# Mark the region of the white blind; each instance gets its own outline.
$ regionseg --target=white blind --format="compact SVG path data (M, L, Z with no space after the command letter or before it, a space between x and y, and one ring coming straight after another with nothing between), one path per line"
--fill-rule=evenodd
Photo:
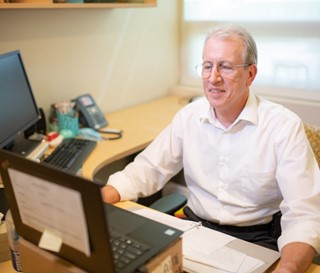
M249 30L256 40L258 49L258 75L252 88L270 93L268 95L320 101L320 0L222 0L184 0L182 21L182 31L181 84L189 86L201 86L201 80L197 78L193 67L201 61L202 47L207 30L214 25L224 23L232 23L241 24Z
M303 22L320 21L320 4L319 0L251 0L184 0L185 5L184 14L185 20L190 21L227 21L231 20L261 22L261 21L270 22L278 21L285 22Z

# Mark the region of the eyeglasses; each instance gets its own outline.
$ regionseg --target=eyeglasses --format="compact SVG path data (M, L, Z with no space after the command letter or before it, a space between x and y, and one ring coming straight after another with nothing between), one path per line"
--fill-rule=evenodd
M247 67L251 65L252 64L240 64L236 65L231 63L227 61L221 61L215 65L209 62L207 62L200 64L195 67L198 75L204 79L206 79L210 77L212 72L213 67L216 67L217 71L220 75L222 77L233 77L236 73L236 68L241 67Z

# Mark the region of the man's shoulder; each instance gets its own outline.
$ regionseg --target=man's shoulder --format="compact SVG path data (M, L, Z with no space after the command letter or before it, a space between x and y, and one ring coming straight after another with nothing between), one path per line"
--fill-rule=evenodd
M282 119L286 120L290 120L293 122L300 122L300 117L294 112L285 106L280 103L278 103L260 96L256 96L258 104L259 114L260 115L266 115L270 118L274 118L279 121L278 122Z

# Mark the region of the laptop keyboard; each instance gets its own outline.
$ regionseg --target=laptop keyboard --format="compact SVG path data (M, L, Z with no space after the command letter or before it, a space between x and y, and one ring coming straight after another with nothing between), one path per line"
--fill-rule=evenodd
M140 256L144 253L149 250L149 247L145 245L132 240L124 236L116 234L112 234L110 240L113 253L114 261L115 266L117 271L118 271L125 267L134 261Z

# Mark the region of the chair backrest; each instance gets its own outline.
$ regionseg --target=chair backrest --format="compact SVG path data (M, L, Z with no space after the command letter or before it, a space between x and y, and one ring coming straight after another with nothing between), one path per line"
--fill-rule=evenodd
M318 164L320 168L320 127L306 123L304 123L304 125L305 131L312 148L318 163Z

